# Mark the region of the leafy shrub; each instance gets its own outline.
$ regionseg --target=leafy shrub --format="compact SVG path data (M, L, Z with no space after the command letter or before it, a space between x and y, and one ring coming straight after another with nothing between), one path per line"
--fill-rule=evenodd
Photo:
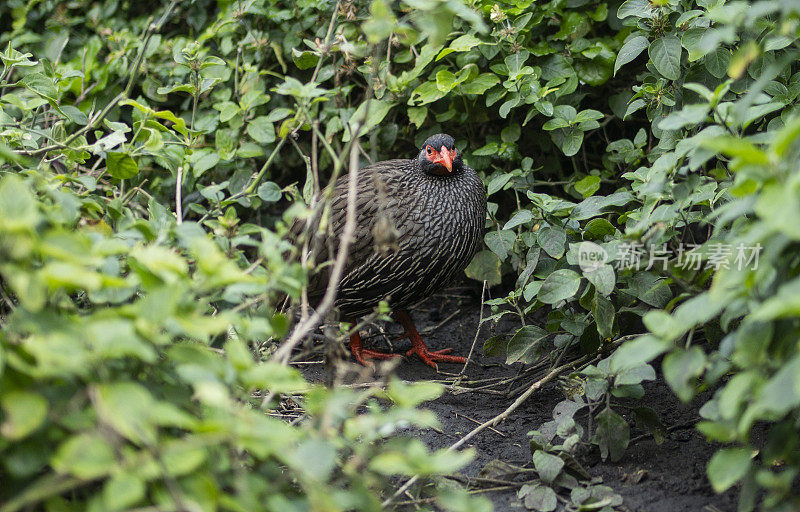
M0 383L0 510L120 510L150 506L168 510L378 510L397 476L450 474L472 457L471 452L432 452L420 441L397 433L438 424L433 414L416 408L442 391L431 383L407 384L392 378L385 387L327 389L307 382L296 369L253 357L266 341L286 335L288 319L274 311L277 298L300 293L307 271L291 257L295 249L281 238L298 208L282 217L278 209L262 208L299 192L266 180L265 147L276 158L288 132L310 121L322 90L272 72L268 91L259 29L242 29L242 16L275 28L291 16L291 9L272 10L273 18L264 20L262 5L230 5L208 20L208 5L165 6L156 20L133 17L113 1L80 12L87 31L27 32L38 23L60 23L85 7L24 4L0 6L0 15L13 15L13 30L3 35L9 42L2 54L0 161ZM440 505L450 510L488 506L456 487L445 486L433 493ZM177 16L189 20L191 34L173 20ZM307 27L319 11L307 5Z
M502 288L487 321L518 315L520 330L487 340L485 350L527 364L579 350L599 358L573 376L568 424L579 410L590 411L593 429L559 425L561 440L545 431L534 434L534 453L556 452L565 459L577 444L596 443L603 457L623 457L632 419L661 438L664 426L653 410L641 405L626 417L618 412L616 398L640 398L658 368L678 397L688 402L701 390L713 390L697 427L712 441L726 443L708 464L708 477L717 492L741 482L741 509L793 510L798 504L800 386L798 364L797 158L800 12L792 0L748 2L716 0L602 3L576 0L372 3L253 0L245 2L29 2L10 0L2 5L0 100L2 334L0 450L10 510L41 502L55 510L70 496L100 509L195 500L201 508L285 508L285 500L327 509L376 508L389 475L449 472L464 460L442 453L430 459L417 443L403 446L416 456L404 462L397 444L376 442L405 424L433 422L389 388L398 405L382 412L374 400L381 392L311 389L294 371L253 359L247 350L286 333L286 319L273 311L278 296L299 296L308 270L284 238L286 227L329 174L340 172L355 138L371 160L409 155L430 132L454 133L467 162L482 173L490 196L485 244L466 274ZM289 426L259 409L276 410L283 391L299 399L312 420ZM602 256L600 264L580 265L588 249ZM460 497L441 495L441 502L454 509ZM767 434L763 444L752 435L756 427ZM316 464L296 465L314 452ZM251 392L269 388L268 400ZM419 401L434 394L423 386Z

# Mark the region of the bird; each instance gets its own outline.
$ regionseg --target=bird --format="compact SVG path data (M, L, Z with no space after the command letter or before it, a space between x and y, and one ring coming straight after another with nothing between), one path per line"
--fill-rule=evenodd
M363 365L370 365L368 359L388 359L402 355L364 348L356 324L357 319L374 311L381 301L387 301L396 321L402 325L412 345L406 356L415 355L435 369L438 362L464 363L466 358L449 354L450 348L431 352L426 346L408 313L408 308L442 289L463 273L482 241L486 216L486 190L477 172L465 164L452 136L445 134L436 134L427 138L415 158L380 161L360 169L357 175L356 227L335 300L342 322L349 325L350 349L355 359ZM348 195L348 176L341 176L333 183L327 229L320 230L321 207L311 219L311 233L317 232L317 259L323 261L331 258L329 251L337 245L345 226ZM307 292L310 304L319 303L328 286L329 266L310 277Z

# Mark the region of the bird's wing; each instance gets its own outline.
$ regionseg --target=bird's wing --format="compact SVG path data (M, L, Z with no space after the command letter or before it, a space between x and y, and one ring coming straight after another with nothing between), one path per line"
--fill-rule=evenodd
M354 235L349 248L345 269L345 275L352 269L360 267L376 250L376 233L381 244L385 241L390 242L393 237L400 239L411 234L406 232L409 228L397 217L411 213L409 190L403 190L404 181L403 176L410 171L414 161L397 159L379 162L358 171L356 201L356 225ZM327 229L314 240L315 260L319 263L335 258L341 237L346 223L348 194L348 175L343 175L334 183L330 203L330 210ZM313 276L309 285L309 297L323 294L328 281L328 266L322 271ZM312 233L317 233L320 224L324 205L320 202L311 220ZM304 230L305 221L294 224L292 228L293 234L298 235ZM387 223L375 226L381 218L388 219ZM333 255L328 251L333 248Z

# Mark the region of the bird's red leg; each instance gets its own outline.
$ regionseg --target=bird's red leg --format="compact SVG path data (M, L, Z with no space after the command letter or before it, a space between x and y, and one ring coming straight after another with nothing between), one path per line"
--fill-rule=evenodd
M399 310L394 313L394 317L404 328L408 337L411 341L413 347L405 354L408 356L415 354L421 358L427 365L437 368L436 362L466 363L465 357L446 355L453 349L449 348L436 351L430 351L423 341L415 327L411 318L405 311Z
M400 356L400 354L392 354L363 348L359 331L353 328L357 325L354 321L345 320L344 323L348 324L353 331L350 334L350 348L353 355L359 363L365 366L369 366L371 364L365 359L369 358L378 359L389 359Z

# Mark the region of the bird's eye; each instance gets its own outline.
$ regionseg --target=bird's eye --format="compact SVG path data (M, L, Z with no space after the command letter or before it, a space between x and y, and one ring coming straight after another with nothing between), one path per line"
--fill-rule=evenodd
M426 150L428 155L432 154L432 150L431 146L427 146Z

